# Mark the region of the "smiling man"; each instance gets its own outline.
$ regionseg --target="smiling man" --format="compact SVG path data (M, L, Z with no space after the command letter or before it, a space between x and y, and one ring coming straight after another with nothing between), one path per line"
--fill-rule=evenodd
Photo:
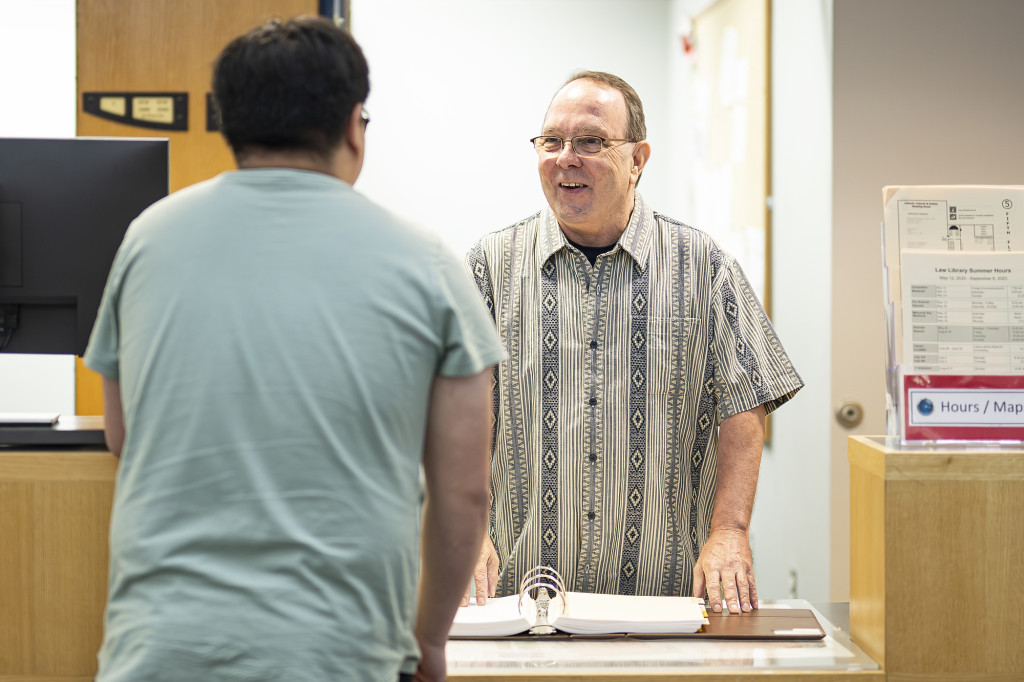
M574 74L551 100L539 137L532 138L548 208L512 226L483 237L466 259L510 356L496 368L490 522L475 576L477 599L517 592L523 573L540 564L559 570L569 590L622 594L707 595L716 611L724 599L734 613L758 607L748 532L763 442L765 416L792 397L803 385L737 262L707 235L652 210L635 190L650 153L641 100L624 80L608 73L588 71Z

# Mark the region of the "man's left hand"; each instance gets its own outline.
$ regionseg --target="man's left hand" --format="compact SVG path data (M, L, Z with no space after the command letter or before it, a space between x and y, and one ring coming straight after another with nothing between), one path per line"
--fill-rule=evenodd
M759 607L748 534L742 530L720 529L712 532L703 547L694 568L693 594L698 597L707 595L710 608L715 612L721 612L724 598L730 613L748 612Z

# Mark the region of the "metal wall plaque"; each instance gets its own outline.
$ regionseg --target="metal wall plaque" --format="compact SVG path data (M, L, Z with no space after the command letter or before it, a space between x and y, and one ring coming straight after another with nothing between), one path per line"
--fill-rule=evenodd
M83 110L90 114L127 125L161 130L184 131L188 129L188 92L85 92L83 96Z

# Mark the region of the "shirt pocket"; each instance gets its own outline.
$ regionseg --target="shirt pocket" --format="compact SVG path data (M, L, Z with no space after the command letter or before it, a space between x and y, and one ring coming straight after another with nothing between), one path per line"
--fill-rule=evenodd
M653 317L648 320L647 366L648 370L648 394L662 394L683 390L690 337L695 324L694 318L674 317Z

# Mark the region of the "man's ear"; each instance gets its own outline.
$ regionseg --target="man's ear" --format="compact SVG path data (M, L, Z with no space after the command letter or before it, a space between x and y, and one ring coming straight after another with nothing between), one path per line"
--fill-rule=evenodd
M362 103L356 103L350 112L348 123L343 136L332 156L332 174L351 185L355 183L361 171L364 158L365 144L365 128L361 117Z
M646 141L642 141L637 143L633 151L632 159L633 165L630 173L635 183L638 179L650 157L651 151L651 145Z
M363 106L363 102L357 102L353 107L350 113L344 139L344 143L350 153L354 155L361 162L365 148L365 129L361 115Z

